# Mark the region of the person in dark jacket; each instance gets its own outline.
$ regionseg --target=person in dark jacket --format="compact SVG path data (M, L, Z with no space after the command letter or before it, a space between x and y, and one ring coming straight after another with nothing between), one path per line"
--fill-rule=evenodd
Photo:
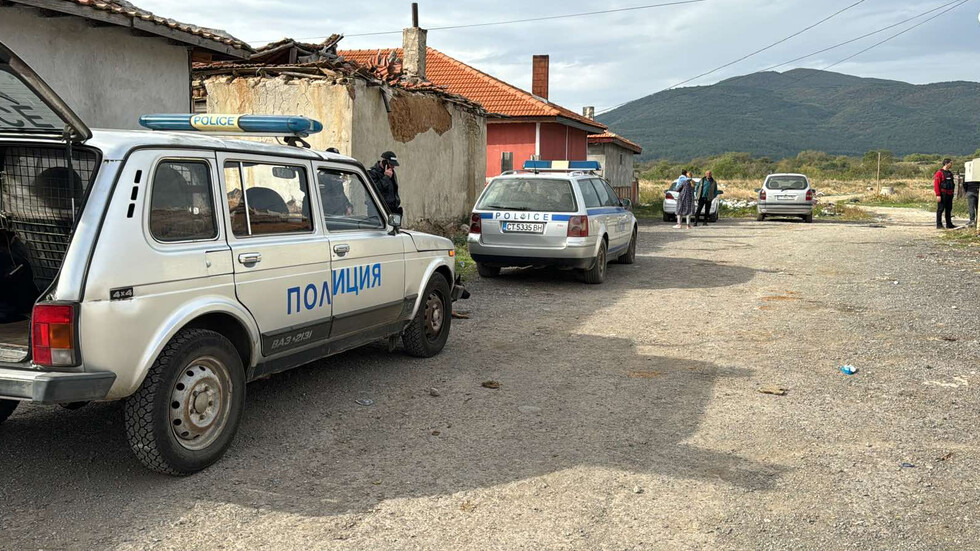
M397 178L394 168L400 165L394 152L386 151L381 155L381 159L367 172L374 183L376 189L385 203L389 212L397 214L403 214L399 195Z
M704 175L698 185L695 193L697 200L697 206L694 225L696 228L703 208L704 211L704 225L707 226L709 222L711 206L714 199L717 195L718 187L716 182L713 177L712 171L708 170Z
M952 159L946 158L943 162L942 168L934 175L934 191L937 198L937 204L936 225L937 229L942 229L942 218L945 213L945 221L947 229L953 229L957 227L953 225L952 216L953 200L955 192L955 183L953 174L951 170L952 166Z

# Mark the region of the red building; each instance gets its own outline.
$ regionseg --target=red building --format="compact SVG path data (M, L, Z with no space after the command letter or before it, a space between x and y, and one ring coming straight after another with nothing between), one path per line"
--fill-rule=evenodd
M605 132L606 126L572 111L548 101L549 83L549 59L548 55L534 56L532 64L532 92L527 92L480 71L432 48L426 48L425 62L421 65L420 78L446 88L448 92L462 96L479 103L488 111L487 128L487 161L486 174L488 178L498 175L503 171L522 167L524 162L535 156L542 160L586 160L588 153L588 135ZM385 58L392 50L348 50L338 52L341 56L366 66L375 66L376 60ZM401 59L404 50L396 48L395 55Z

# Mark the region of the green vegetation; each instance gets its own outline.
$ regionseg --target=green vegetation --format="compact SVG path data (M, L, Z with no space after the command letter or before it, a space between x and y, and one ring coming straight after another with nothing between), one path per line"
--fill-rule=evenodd
M823 71L796 69L785 73L767 72L737 77L713 85L670 90L639 99L600 116L597 120L610 126L611 130L639 143L644 149L641 160L706 158L730 151L744 151L759 157L792 158L800 151L816 150L829 152L829 160L841 155L861 156L867 151L879 149L892 151L906 161L930 165L940 155L964 155L978 148L977 122L980 117L980 83L957 82L917 85L894 81L863 78ZM910 159L907 155L924 151L937 153Z
M689 169L696 175L701 175L707 170L712 170L715 178L721 181L737 179L762 180L767 175L774 172L806 173L812 180L833 180L874 182L877 175L877 161L878 151L869 151L860 156L831 155L821 151L804 151L793 157L775 160L746 153L732 152L714 156L697 158L683 162L661 160L640 165L641 179L667 181L676 179L682 169ZM939 155L911 154L898 159L891 151L882 150L881 155L881 180L905 179L914 180L925 185L931 185L933 175L938 169L943 157ZM974 154L954 157L954 172L961 172L966 161L980 156L980 148Z

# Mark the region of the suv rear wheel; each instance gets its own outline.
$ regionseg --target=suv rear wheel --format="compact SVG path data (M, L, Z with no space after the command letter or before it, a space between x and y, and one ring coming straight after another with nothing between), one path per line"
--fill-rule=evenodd
M802 216L805 223L812 223L813 221L813 213Z
M231 342L219 333L204 329L184 329L176 334L154 362L137 392L126 400L124 414L127 437L134 454L149 469L169 475L186 475L202 470L220 459L232 442L239 426L244 406L245 386L244 371L241 359Z
M485 278L493 278L499 276L501 268L497 266L489 266L485 264L477 262L476 265L479 276Z
M444 348L449 335L452 317L452 311L451 290L448 282L442 274L436 273L430 279L426 286L421 303L415 316L402 335L402 341L407 353L415 357L426 358L436 355Z
M606 275L607 265L607 245L604 239L600 244L599 250L595 258L593 266L589 269L583 272L583 278L586 283L593 284L599 284L603 283Z
M20 402L15 400L0 399L0 423L4 422L14 411L18 406Z

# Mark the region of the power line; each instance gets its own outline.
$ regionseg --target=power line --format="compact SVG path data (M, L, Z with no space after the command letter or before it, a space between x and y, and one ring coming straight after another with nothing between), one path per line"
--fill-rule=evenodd
M971 0L954 0L944 4L895 23L852 39L847 40L793 59L785 62L770 66L750 74L740 75L727 80L726 82L731 83L749 77L758 72L766 72L819 54L824 53L900 26L945 8L952 7L933 17L919 23L876 44L842 60L827 66L823 70L836 66L871 49L934 19ZM631 100L597 112L603 114L623 106L635 100ZM698 88L690 87L686 93L691 93ZM812 75L796 80L798 81ZM675 94L674 98L680 96ZM662 91L670 90L669 88Z
M846 11L849 10L866 1L867 0L858 0L858 1L798 31L775 42L732 61L673 85L667 88L666 90L672 89L682 85L693 81L740 62L783 43L812 29Z
M671 2L586 12L512 20L447 26L427 28L428 31L447 30L504 25L579 17L649 9L661 7L666 7L689 4L701 3L708 0L677 0ZM344 37L353 37L374 36L394 34L401 34L403 30L394 30L363 33L345 34ZM295 38L295 40L314 40L327 37L322 35L315 37L309 37ZM274 40L248 40L245 42L270 42Z
M657 92L658 93L670 90L733 65L772 48L808 31L852 8L853 8L867 0L858 0L858 1L845 7L822 19L790 35L732 61L675 84ZM603 114L616 109L633 101L631 100L612 107L598 111L597 114Z

